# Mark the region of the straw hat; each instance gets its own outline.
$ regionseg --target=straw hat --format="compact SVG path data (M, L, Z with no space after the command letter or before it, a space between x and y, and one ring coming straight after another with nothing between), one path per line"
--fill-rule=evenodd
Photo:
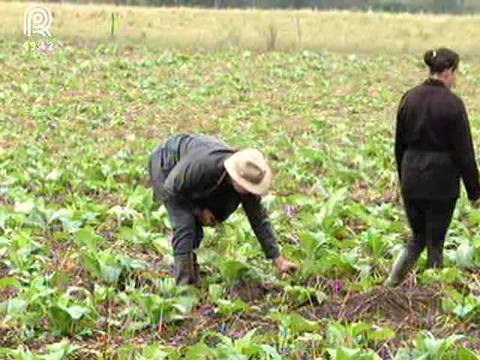
M247 191L256 195L265 195L269 190L272 180L272 173L266 159L260 151L253 149L246 149L234 153L233 155L226 159L224 165L228 174L229 174L232 179Z

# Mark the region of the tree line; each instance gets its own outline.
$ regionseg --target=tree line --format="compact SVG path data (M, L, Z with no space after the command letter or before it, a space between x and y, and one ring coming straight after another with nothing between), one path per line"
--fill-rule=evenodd
M162 6L190 6L210 8L259 8L263 9L276 8L292 8L296 9L309 8L313 10L345 9L366 11L409 12L414 13L418 12L435 13L472 13L480 11L480 1L476 0L66 0L67 2L82 3L113 3L119 5Z

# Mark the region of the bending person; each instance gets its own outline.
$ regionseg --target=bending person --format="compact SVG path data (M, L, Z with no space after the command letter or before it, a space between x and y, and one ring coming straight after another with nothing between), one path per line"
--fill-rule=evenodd
M150 157L149 170L155 199L164 203L174 232L172 243L175 261L175 276L178 285L198 284L198 265L195 252L203 238L203 226L213 226L226 220L237 208L241 202L253 230L258 239L267 258L272 259L281 272L285 273L291 270L298 270L298 265L287 261L280 253L274 233L267 215L261 203L261 196L267 193L271 184L272 174L266 160L259 151L251 149L236 152L217 139L209 136L190 134L178 134L170 137L157 147Z

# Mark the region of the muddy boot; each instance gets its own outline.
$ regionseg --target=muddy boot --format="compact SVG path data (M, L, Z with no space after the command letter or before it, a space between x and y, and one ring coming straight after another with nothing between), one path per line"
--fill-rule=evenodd
M427 259L426 268L428 269L435 268L439 268L443 267L443 242L441 242L428 246L427 244Z
M410 269L415 263L419 257L420 253L410 250L412 249L406 248L408 249L404 249L396 261L389 276L384 285L387 287L395 287L401 284L404 280L406 275Z
M435 251L433 251L428 253L426 267L428 269L436 268L440 268L443 267L443 256L441 252Z
M175 277L177 285L194 285L198 282L198 278L195 274L195 270L193 257L193 253L182 255L176 255L174 259L175 261Z

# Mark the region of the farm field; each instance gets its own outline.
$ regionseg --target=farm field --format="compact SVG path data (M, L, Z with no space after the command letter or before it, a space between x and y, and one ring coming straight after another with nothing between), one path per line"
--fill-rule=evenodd
M472 57L480 55L480 46L477 40L480 15L447 16L449 15L368 13L346 11L276 10L224 10L185 8L151 8L105 5L83 5L47 3L53 15L50 31L55 38L72 41L81 44L103 43L130 44L143 44L162 49L169 48L181 49L186 51L207 49L212 50L238 48L258 51L271 50L289 51L302 49L319 50L325 49L337 52L348 53L390 54L421 53L430 45L454 44L457 51ZM23 14L30 3L20 2L0 2L0 35L23 41ZM111 38L112 14L116 14L114 25L114 37Z
M70 40L55 44L53 51L42 51L8 36L0 40L0 340L0 358L11 359L456 359L477 359L480 355L480 236L480 210L472 209L463 193L447 239L445 269L413 273L403 287L391 290L382 286L394 258L409 234L399 197L393 153L393 137L396 107L402 93L427 76L420 55L388 53L340 53L326 50L264 51L241 49L200 50L162 49L146 44L86 43ZM171 275L172 259L166 210L153 203L146 171L148 155L165 136L180 131L199 132L216 135L235 147L257 147L268 155L275 173L275 189L264 199L284 253L303 267L299 273L282 280L264 257L244 215L239 211L220 227L209 230L198 255L203 271L200 289L175 287ZM480 134L479 77L480 63L469 52L461 66L456 92L465 99L477 148Z

